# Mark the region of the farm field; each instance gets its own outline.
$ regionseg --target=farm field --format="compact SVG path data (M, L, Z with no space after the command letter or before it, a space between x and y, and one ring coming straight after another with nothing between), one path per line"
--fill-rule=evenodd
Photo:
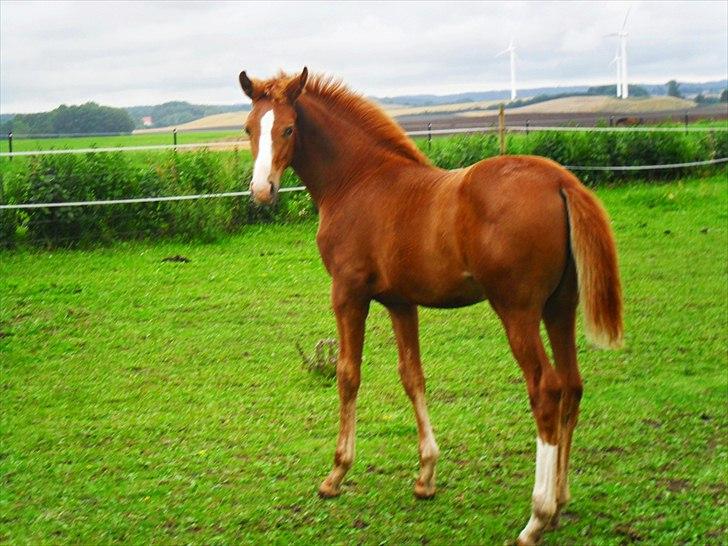
M543 114L596 113L651 113L664 111L687 110L695 107L695 103L690 100L667 96L636 98L631 98L627 100L604 96L574 96L555 99L511 109L509 113L517 114L524 113ZM456 115L468 117L482 115L482 112L463 112Z
M222 128L237 127L241 128L247 119L248 111L236 111L206 116L201 118L177 125L178 131L191 131L208 130ZM171 132L174 127L159 127L161 128L141 129L135 130L133 134L151 134L161 132Z
M339 499L324 501L316 497L316 488L330 468L337 430L337 395L334 383L303 369L296 342L310 352L318 340L336 336L328 299L329 281L315 249L315 222L252 226L215 244L132 242L89 251L0 251L0 427L0 542L13 544L186 543L227 544L501 544L516 537L528 518L534 469L535 433L523 381L495 315L485 304L458 310L422 310L421 338L431 418L442 453L438 469L439 495L431 502L415 501L411 491L417 472L416 429L412 409L397 379L395 341L384 309L374 303L368 325L358 409L357 457ZM572 503L563 515L561 528L545 536L545 545L720 544L728 540L726 330L728 235L726 171L715 177L660 184L632 184L597 190L612 218L619 246L626 307L626 349L604 352L587 347L580 329L577 341L585 391L572 457ZM176 254L189 258L189 263L161 261Z
M454 113L475 110L482 110L488 106L502 102L493 100L489 101L475 101L440 105L418 106L419 107L393 104L380 104L380 107L393 117L429 114L439 114ZM206 116L177 126L177 130L197 130L214 129L228 127L242 126L248 114L247 110ZM170 132L173 127L145 129L135 131L135 134L150 134L160 132Z
M605 96L579 96L554 99L535 104L509 110L512 114L580 114L589 113L593 114L616 113L655 113L679 110L683 111L695 108L696 102L689 100L666 96L640 97L623 100ZM439 117L446 115L464 118L497 116L497 110L485 111L488 107L502 103L504 100L485 100L446 104L419 106L413 106L390 104L379 104L393 118L433 115ZM178 130L199 130L238 126L242 125L248 113L246 110L208 116L177 126ZM137 130L135 133L144 134L171 131L173 127Z
M482 110L490 106L504 102L501 100L485 100L483 101L473 101L458 103L421 106L397 106L383 105L384 110L393 117L417 115L430 114L456 113L465 111L476 110Z

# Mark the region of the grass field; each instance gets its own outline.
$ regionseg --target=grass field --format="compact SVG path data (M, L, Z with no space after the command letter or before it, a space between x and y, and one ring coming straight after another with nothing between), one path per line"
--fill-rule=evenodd
M171 131L163 133L152 133L109 136L96 136L45 138L13 138L13 151L45 150L54 149L75 149L95 147L112 147L158 145L173 145L173 136ZM214 141L231 140L244 137L242 130L234 131L227 130L225 131L204 131L178 132L177 139L177 144L213 142ZM8 152L8 138L1 138L0 143L0 152Z
M0 369L2 373L0 468L0 542L15 544L456 544L499 545L514 538L528 519L534 468L535 434L522 379L497 320L486 304L453 311L425 310L421 313L421 335L431 417L442 453L438 469L439 493L432 502L415 501L411 492L417 470L416 429L411 408L398 382L393 336L385 311L375 304L369 318L359 405L357 457L339 500L323 501L314 494L332 459L337 427L337 397L334 385L302 369L295 342L311 350L318 340L336 334L328 299L329 282L315 248L315 223L255 226L213 245L126 243L90 251L0 252ZM579 331L579 352L586 393L572 457L572 503L565 511L562 528L546 536L544 545L719 544L728 540L726 318L727 308L728 190L723 176L663 185L631 185L598 191L613 219L620 250L626 309L626 349L614 353L589 349ZM160 261L177 253L190 259L189 264Z

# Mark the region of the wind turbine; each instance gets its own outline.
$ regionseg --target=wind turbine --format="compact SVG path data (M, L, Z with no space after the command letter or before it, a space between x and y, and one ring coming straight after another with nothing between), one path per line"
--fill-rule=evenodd
M629 14L631 9L631 4L627 10L622 26L619 32L608 34L609 37L614 36L619 37L618 51L619 49L618 62L618 67L621 63L621 82L618 82L618 87L621 87L621 98L626 99L629 95L627 71L627 58L626 45L628 33L625 29Z
M619 53L619 46L615 52L615 56L609 64L610 67L613 63L616 67L616 95L618 98L622 96L622 84L621 59Z
M496 58L508 53L510 54L510 75L511 97L511 101L516 100L517 94L516 88L515 71L516 50L512 38L510 42L509 47L496 55Z

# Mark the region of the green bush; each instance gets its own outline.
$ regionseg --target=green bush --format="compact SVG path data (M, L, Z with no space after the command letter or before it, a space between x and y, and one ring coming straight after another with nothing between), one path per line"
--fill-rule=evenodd
M51 155L0 163L0 203L79 201L245 191L252 174L252 163L247 152L192 152L140 155L116 153L94 153L82 155ZM209 241L247 224L296 221L315 216L315 206L306 193L283 193L274 207L257 207L246 197L224 198L104 206L41 208L21 211L0 211L0 247L11 247L21 238L28 243L49 247L88 245L135 238L156 237ZM568 166L640 165L674 163L728 157L728 132L685 133L681 132L533 132L529 134L508 134L507 153L541 155ZM417 141L418 145L438 167L450 169L465 167L499 153L498 137L493 133ZM715 172L715 166L699 170L611 171L575 171L581 180L591 186L634 179L678 178L689 172ZM302 185L296 175L289 169L283 177L282 187Z
M21 188L25 185L24 169L16 164L14 165L5 165L0 172L0 203L7 204L16 204L23 201ZM21 222L20 216L20 212L15 210L0 210L0 249L5 248L11 248L15 246L17 230Z
M434 164L444 169L453 169L465 167L487 157L498 154L499 146L497 136L490 134L488 135L480 135L458 136L447 138L436 138L429 142L425 140L418 141L418 145Z
M520 133L507 135L506 153L545 156L567 166L592 166L655 165L687 162L724 157L728 157L728 133L724 131L701 133L665 132L545 132L534 131L528 135ZM418 142L419 147L428 155L435 165L444 168L459 168L498 154L498 139L496 135L475 135L436 139L429 145L424 139ZM583 182L591 186L623 180L646 179L674 179L697 170L663 169L632 171L599 171L579 170L575 172ZM708 172L715 167L707 167L696 172Z

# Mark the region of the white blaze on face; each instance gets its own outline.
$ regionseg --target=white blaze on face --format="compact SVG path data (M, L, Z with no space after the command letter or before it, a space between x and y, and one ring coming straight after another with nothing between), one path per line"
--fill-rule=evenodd
M272 130L274 122L274 114L273 109L269 109L262 117L260 123L260 135L258 145L258 154L255 161L251 186L251 191L255 194L270 194L270 185L269 181L272 168Z

